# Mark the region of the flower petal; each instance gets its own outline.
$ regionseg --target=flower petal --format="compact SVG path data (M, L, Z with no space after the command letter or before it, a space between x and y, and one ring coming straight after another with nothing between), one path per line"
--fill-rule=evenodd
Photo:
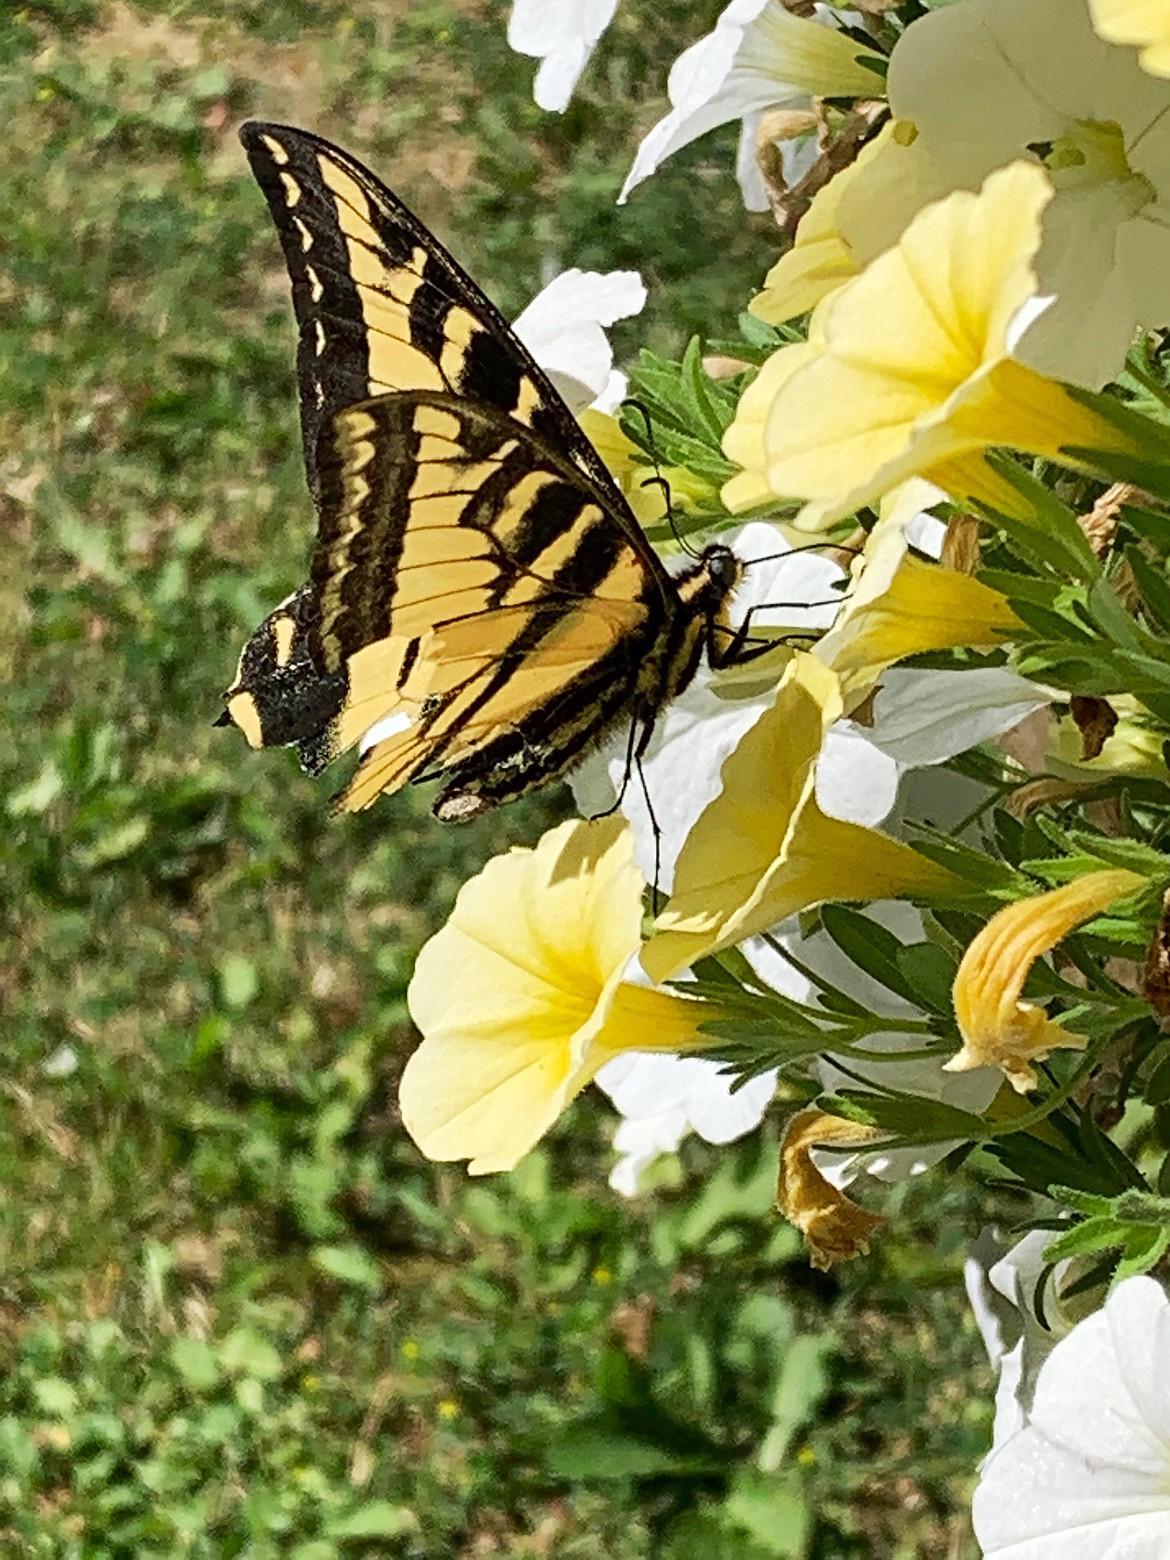
M517 52L542 59L534 86L534 97L538 106L548 111L561 112L567 107L580 76L598 40L611 20L618 0L513 0L507 35L509 45Z
M638 314L645 305L647 292L637 271L591 272L574 268L560 273L533 299L512 324L516 334L550 376L574 413L597 401L607 391L613 366L613 352L604 330L618 320Z
M952 997L964 1046L946 1065L948 1070L961 1071L988 1065L998 1066L1015 1089L1022 1093L1036 1086L1035 1062L1044 1060L1055 1048L1081 1049L1087 1041L1048 1019L1041 1008L1018 998L1034 962L1074 929L1145 886L1146 878L1122 868L1087 873L1062 887L1015 902L998 911L968 946L956 976Z

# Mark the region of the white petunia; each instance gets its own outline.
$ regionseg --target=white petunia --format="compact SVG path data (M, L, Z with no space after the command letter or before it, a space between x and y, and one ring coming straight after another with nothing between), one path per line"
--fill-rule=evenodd
M1032 1401L1038 1372L1057 1342L1100 1303L1100 1292L1089 1291L1068 1299L1064 1293L1072 1262L1065 1259L1053 1267L1043 1261L1043 1253L1056 1237L1057 1231L1037 1230L1028 1233L1005 1253L1001 1243L986 1230L975 1243L964 1265L965 1286L991 1362L998 1372L992 1449L997 1448L1024 1426Z
M507 41L514 51L542 60L534 84L533 95L538 106L548 111L564 112L595 45L614 16L618 0L514 0L507 31Z
M1163 1560L1170 1551L1170 1303L1160 1285L1148 1277L1131 1277L1118 1285L1101 1309L1078 1323L1053 1349L1041 1368L1025 1426L996 1449L985 1464L973 1501L973 1521L986 1560Z
M908 27L891 55L888 84L892 112L901 129L844 192L837 216L839 232L859 266L893 245L921 207L958 189L978 190L989 173L1022 157L1042 155L1057 188L1043 215L1043 239L1036 261L1038 307L1012 348L1013 356L1040 372L1097 388L1118 373L1137 326L1155 327L1170 322L1170 88L1142 70L1133 51L1107 43L1093 31L1085 0L968 0L923 15Z
M627 377L613 367L613 353L605 329L619 320L639 314L646 302L647 291L638 271L589 272L574 268L560 273L531 301L512 324L517 335L550 377L574 413L592 405L603 411L614 413L626 393Z
M881 76L857 61L865 50L838 30L830 7L818 5L816 21L796 17L777 0L731 0L719 17L713 31L686 50L673 64L667 86L672 109L644 137L618 200L622 202L673 153L719 125L743 120L737 170L747 207L753 210L767 210L767 197L755 157L755 137L761 114L772 107L809 105L813 96L874 97L882 92Z
M759 1125L775 1092L775 1075L770 1073L753 1079L733 1092L732 1079L717 1063L701 1058L632 1052L605 1065L594 1080L608 1094L623 1118L614 1135L614 1147L620 1156L609 1177L611 1187L626 1196L635 1196L642 1171L660 1154L677 1150L684 1136L691 1131L709 1143L724 1144L742 1137Z
M884 672L872 703L872 723L860 729L869 741L905 769L939 764L1016 726L1035 710L1046 706L1058 695L1004 667L971 667L960 670L919 671L895 667ZM840 723L853 729L853 721Z
M641 764L642 778L626 774L628 738L623 732L578 767L569 778L578 809L588 817L608 810L621 792L621 810L633 823L636 838L635 861L648 880L668 892L678 851L697 817L721 789L721 765L770 703L777 673L753 681L751 665L730 674L713 673L704 663L691 685L660 714ZM775 527L756 520L723 538L750 565L734 600L733 621L740 622L749 608L775 604L753 614L753 626L782 625L786 630L828 626L835 612L843 570L813 550L794 550ZM660 835L657 852L650 814L651 805Z

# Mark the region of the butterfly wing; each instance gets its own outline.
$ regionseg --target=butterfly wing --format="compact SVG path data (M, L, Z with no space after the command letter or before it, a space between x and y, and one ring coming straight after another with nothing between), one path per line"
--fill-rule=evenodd
M519 341L499 311L409 209L361 163L328 142L299 128L250 121L239 132L251 166L266 198L284 250L299 330L298 364L303 442L310 489L318 499L320 486L316 455L321 432L336 412L378 394L414 390L458 395L496 408L559 449L619 506L625 508L610 475L548 378Z
M524 792L564 768L636 701L637 681L669 615L669 599L599 492L568 458L492 407L443 393L380 396L338 414L318 447L322 523L310 578L320 615L310 634L310 656L326 677L344 672L348 690L329 742L333 752L350 746L376 726L393 731L370 749L342 802L358 808L432 769L461 770L497 800Z
M320 522L309 583L262 624L246 645L225 712L256 746L292 741L313 773L376 726L379 734L343 801L354 808L435 768L449 770L457 795L448 817L519 794L562 770L610 724L640 707L638 681L683 602L598 456L552 385L495 308L418 220L359 162L324 140L293 128L250 122L240 134L282 240L299 328L298 367L306 467Z

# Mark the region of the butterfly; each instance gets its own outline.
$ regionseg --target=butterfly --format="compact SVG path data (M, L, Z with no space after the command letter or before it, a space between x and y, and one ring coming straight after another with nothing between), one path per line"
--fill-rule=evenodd
M558 778L623 722L631 722L630 760L644 752L658 712L691 681L703 655L722 665L744 646L726 614L744 567L728 547L712 543L683 572L669 572L646 539L620 490L557 391L491 302L403 203L355 158L315 134L270 123L248 122L240 136L283 246L299 333L297 364L304 459L319 524L307 582L263 621L244 646L219 724L235 723L253 747L292 744L310 774L359 743L362 759L337 804L355 811L413 781L441 774L445 783L432 810L443 821L464 820Z

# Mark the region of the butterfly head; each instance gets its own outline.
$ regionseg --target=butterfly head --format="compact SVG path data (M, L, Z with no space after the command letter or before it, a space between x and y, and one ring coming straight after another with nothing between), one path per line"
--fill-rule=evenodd
M714 592L725 600L733 592L743 576L744 564L730 548L721 544L712 544L703 550L700 559Z

